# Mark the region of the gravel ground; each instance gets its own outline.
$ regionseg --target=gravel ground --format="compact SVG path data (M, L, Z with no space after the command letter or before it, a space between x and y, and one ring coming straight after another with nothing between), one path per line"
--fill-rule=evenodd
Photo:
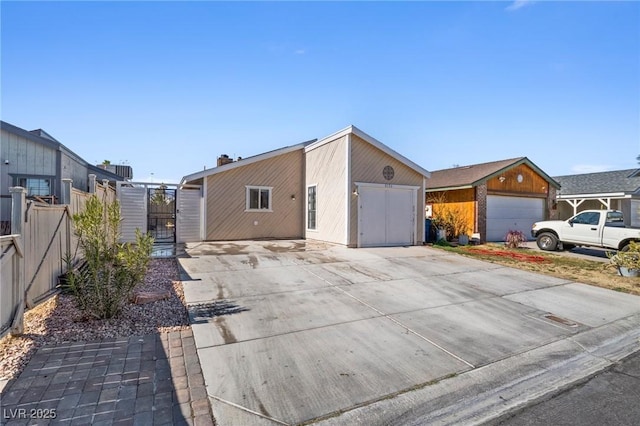
M87 319L76 306L71 296L58 294L25 313L24 335L19 337L6 336L0 339L0 379L12 379L18 375L38 348L48 345L72 341L86 341L125 336L150 334L188 329L189 323L187 311L185 307L182 283L178 281L179 275L177 261L173 259L153 259L150 263L144 282L138 285L134 291L155 292L169 291L171 296L167 299L141 305L131 304L126 305L118 317L107 320Z

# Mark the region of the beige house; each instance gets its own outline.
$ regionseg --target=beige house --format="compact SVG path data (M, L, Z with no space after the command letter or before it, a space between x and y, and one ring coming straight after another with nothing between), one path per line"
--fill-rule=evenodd
M350 126L325 138L287 147L225 164L219 161L220 166L185 176L181 183L203 185L203 234L205 240L231 240L277 238L284 239L303 238L331 242L353 247L411 245L423 244L424 236L424 191L429 172L355 127Z

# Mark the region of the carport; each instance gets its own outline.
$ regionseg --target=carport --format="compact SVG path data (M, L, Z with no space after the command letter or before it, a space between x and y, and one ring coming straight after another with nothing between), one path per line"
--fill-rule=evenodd
M590 374L640 347L640 298L478 261L426 247L397 247L350 250L343 246L300 240L295 241L251 241L188 244L188 257L181 258L185 294L206 385L216 419L221 424L297 424L316 420L332 424L461 423L491 418L579 377Z

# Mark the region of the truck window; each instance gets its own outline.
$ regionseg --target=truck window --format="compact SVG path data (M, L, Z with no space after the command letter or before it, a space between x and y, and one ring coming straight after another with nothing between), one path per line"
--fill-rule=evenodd
M622 212L616 211L612 212L608 212L606 221L605 226L624 227L624 220Z
M600 212L585 212L577 215L572 219L572 224L598 225L600 216Z

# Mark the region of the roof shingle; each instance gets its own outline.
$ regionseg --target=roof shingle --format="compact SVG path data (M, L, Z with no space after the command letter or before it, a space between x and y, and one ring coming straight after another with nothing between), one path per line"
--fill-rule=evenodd
M485 163L440 170L431 172L431 178L427 180L427 189L431 189L455 187L472 186L477 182L499 171L509 167L527 158L525 157L515 158Z
M627 193L640 193L640 176L636 176L639 169L628 169L624 170L561 176L553 178L561 184L559 195L587 194L610 193L622 192Z

